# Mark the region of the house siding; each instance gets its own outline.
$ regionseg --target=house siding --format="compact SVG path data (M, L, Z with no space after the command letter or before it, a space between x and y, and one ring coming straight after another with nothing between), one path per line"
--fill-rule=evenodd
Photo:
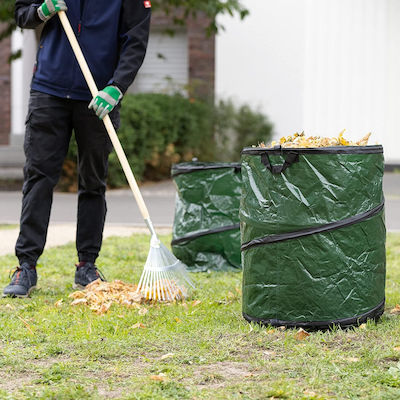
M11 69L8 60L11 53L11 41L9 37L0 42L0 91L2 100L0 103L0 145L7 145L9 141L11 126ZM4 26L0 24L0 32Z

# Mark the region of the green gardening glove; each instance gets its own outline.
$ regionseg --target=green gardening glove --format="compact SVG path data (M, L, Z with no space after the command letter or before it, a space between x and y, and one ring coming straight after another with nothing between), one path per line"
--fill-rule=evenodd
M119 88L115 86L108 86L98 93L96 97L93 98L88 107L94 110L99 118L102 119L110 112L111 112L121 99L123 95Z
M67 7L64 0L45 0L42 4L37 10L38 15L41 20L45 22L55 15L58 11L67 11Z

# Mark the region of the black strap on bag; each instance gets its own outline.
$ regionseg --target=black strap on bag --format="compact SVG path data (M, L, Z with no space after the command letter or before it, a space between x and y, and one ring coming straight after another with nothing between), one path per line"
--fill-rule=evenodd
M206 236L211 234L220 233L231 230L239 230L240 228L240 224L235 224L233 225L225 226L211 229L194 233L190 233L182 237L173 239L171 242L171 246L179 245L201 237Z
M270 161L269 157L267 153L262 153L261 156L261 161L266 167L269 170L274 174L278 174L281 173L294 163L299 161L299 154L295 152L288 152L286 155L284 163L281 165L272 165Z

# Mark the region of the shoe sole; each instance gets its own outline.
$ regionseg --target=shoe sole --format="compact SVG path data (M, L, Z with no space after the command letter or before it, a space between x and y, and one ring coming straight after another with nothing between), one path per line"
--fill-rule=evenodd
M86 286L80 285L82 284L73 283L72 288L75 289L83 290L85 289L87 285ZM92 283L91 281L88 285L91 283Z
M5 297L18 298L28 298L32 291L34 291L36 288L36 286L32 286L28 291L27 294L23 295L15 294L5 294L3 293L2 297L5 298Z
M72 286L73 290L74 289L84 290L85 288L85 286L78 284L74 283Z

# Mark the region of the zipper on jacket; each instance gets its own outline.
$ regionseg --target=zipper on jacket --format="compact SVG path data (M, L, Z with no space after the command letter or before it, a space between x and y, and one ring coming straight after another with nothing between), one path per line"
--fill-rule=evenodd
M84 0L80 0L80 15L78 25L77 36L81 36L80 35L82 28L82 22L84 7Z

